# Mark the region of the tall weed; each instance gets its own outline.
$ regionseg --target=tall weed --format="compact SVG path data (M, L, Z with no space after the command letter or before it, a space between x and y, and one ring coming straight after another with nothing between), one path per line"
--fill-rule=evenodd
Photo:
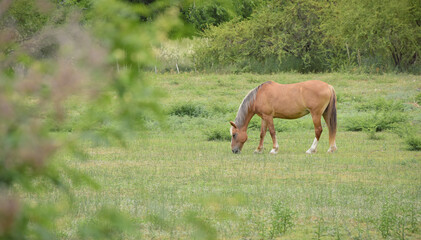
M277 236L285 233L294 226L294 224L293 219L295 214L292 210L285 206L283 202L277 201L279 202L275 202L272 206L272 227L270 233L270 237L273 238L277 237Z
M382 206L382 210L379 221L378 230L380 231L383 238L406 239L405 235L418 231L419 219L418 221L419 214L416 208L413 204L393 203L387 202Z

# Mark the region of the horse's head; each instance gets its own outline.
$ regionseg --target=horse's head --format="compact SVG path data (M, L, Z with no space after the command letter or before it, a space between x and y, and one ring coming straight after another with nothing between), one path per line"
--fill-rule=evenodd
M232 138L231 141L231 146L232 152L236 154L241 152L241 150L244 144L247 140L247 134L245 130L241 130L238 128L234 122L230 121L230 123L232 126L230 130Z

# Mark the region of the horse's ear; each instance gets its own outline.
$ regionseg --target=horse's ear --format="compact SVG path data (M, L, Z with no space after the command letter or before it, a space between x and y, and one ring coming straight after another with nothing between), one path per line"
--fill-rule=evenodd
M230 124L235 128L237 128L236 124L232 121L230 121Z

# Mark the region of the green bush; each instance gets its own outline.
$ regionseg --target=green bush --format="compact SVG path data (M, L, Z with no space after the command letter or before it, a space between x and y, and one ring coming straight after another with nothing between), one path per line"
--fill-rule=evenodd
M209 114L203 106L191 103L185 103L183 104L174 106L170 111L170 115L181 116L200 117L205 117Z
M413 135L411 135L405 139L405 143L408 145L408 149L412 151L421 151L421 137Z
M373 101L367 101L356 106L357 111L368 112L366 113L362 113L357 116L351 117L345 120L345 129L348 131L367 131L370 139L378 139L378 136L375 135L375 132L386 130L401 128L399 125L401 125L407 122L408 118L404 111L404 105L400 102L396 102L391 100L387 100L383 98L380 98Z
M387 100L383 98L381 98L371 101L367 101L361 104L356 106L357 111L372 111L370 110L379 111L396 111L403 112L404 110L404 105L400 102L399 101Z
M205 134L207 136L207 140L210 141L231 141L231 138L228 127L224 127L226 128L217 128L210 130L206 131Z
M379 132L380 131L393 129L397 128L399 124L404 124L407 120L407 116L400 112L394 112L388 111L386 112L377 112L373 114L357 116L346 119L344 124L347 131L362 131L366 130Z

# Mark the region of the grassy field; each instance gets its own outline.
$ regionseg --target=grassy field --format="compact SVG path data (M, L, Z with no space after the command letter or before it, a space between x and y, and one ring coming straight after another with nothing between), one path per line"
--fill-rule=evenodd
M113 206L129 214L136 227L133 231L125 235L124 239L292 239L421 239L421 152L409 151L405 138L399 136L404 130L420 137L421 110L415 99L420 94L421 76L407 75L288 74L266 75L206 75L186 74L147 74L150 83L165 93L161 103L168 116L163 124L147 120L144 131L135 132L125 148L116 146L95 146L87 142L84 149L89 155L87 161L78 161L64 152L56 157L89 176L102 186L99 190L75 187L75 208L71 216L62 216L60 223L65 230L59 234L64 239L74 239L76 223L87 221L100 206ZM256 115L252 121L248 132L249 138L240 155L231 154L229 139L229 121L234 119L239 105L248 91L265 81L271 80L281 83L293 83L311 79L319 79L334 86L338 96L338 116L337 153L328 154L328 132L325 125L317 153L312 155L305 154L315 137L310 116L297 120L275 120L280 150L277 155L269 155L271 140L268 134L265 140L265 154L258 155L252 154L258 144L260 120ZM60 201L60 192L50 192L38 197L47 201ZM366 131L350 131L352 126L368 125ZM384 125L379 132L369 130L380 124ZM384 119L396 119L390 123Z

